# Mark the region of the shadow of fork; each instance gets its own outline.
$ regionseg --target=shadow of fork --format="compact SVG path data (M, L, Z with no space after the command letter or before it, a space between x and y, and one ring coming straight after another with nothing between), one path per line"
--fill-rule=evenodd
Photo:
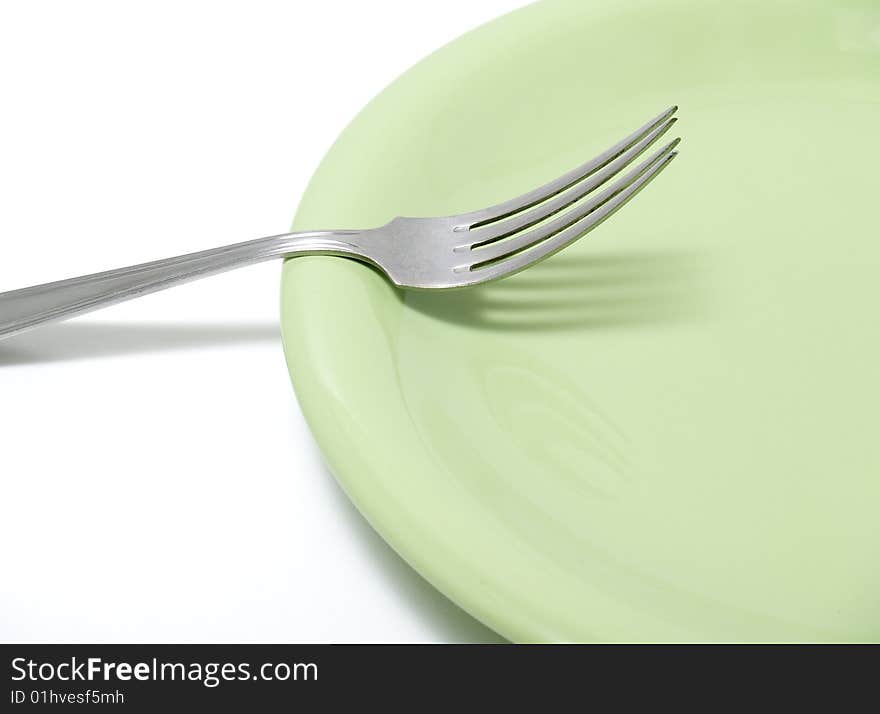
M407 292L402 295L408 307L439 320L479 330L518 332L547 332L586 328L619 328L643 325L670 324L699 318L704 313L705 299L700 278L700 258L692 254L669 252L591 252L566 251L509 279L461 291L439 294L424 292Z
M235 323L213 322L204 323L168 322L125 323L121 322L74 322L47 326L17 335L0 342L0 368L9 366L90 359L120 355L195 349L214 346L229 346L248 343L280 343L280 330L276 323Z

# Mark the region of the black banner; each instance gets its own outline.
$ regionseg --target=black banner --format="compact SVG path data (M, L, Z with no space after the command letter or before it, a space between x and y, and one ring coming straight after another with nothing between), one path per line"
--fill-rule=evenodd
M652 698L670 703L712 692L706 703L737 700L754 703L790 702L791 697L824 688L838 704L855 695L855 684L875 679L877 647L725 647L541 646L247 645L1 645L6 686L0 702L3 712L97 707L130 711L179 711L220 707L248 711L279 707L399 703L418 709L431 705L467 706L476 694L492 697L496 702L534 703L539 709L610 708ZM833 683L842 674L846 685Z

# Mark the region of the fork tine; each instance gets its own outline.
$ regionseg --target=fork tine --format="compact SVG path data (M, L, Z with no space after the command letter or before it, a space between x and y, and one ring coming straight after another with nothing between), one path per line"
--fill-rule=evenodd
M478 261L477 265L482 265L509 256L537 245L583 220L627 189L669 155L681 140L677 139L668 144L621 179L592 199L581 204L572 210L561 215L541 227L505 240L474 249L470 255Z
M470 269L478 279L475 283L488 281L512 275L531 266L568 246L591 231L627 203L670 164L678 154L674 152L666 155L640 176L637 180L583 220L529 249L516 253L508 259L495 259L471 265Z
M477 228L508 217L514 214L532 207L565 190L609 164L637 143L649 133L668 119L677 111L678 107L674 105L647 123L635 132L596 157L556 179L540 187L515 198L486 209L462 215L461 220L463 224L460 229Z
M654 129L629 149L586 180L576 184L549 201L539 204L531 210L510 217L479 230L474 234L480 239L456 249L458 253L471 248L478 248L508 237L520 231L535 225L570 207L607 182L629 165L669 130L678 119L674 117L669 119Z

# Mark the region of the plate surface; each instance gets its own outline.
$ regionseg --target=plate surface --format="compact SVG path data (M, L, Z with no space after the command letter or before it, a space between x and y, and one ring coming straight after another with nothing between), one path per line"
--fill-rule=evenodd
M513 641L880 641L880 232L877 215L880 148L880 9L874 1L547 0L500 19L442 49L396 81L361 113L327 154L300 206L295 228L371 227L398 215L444 215L481 207L524 192L594 155L672 103L680 104L681 157L661 178L589 238L531 270L494 285L456 293L398 293L369 267L341 258L300 258L283 266L283 325L286 355L300 404L332 469L364 516L416 570L474 616Z

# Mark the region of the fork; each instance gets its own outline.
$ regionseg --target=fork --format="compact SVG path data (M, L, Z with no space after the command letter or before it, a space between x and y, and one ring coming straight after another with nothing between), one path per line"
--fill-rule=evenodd
M598 190L626 169L675 124L677 107L671 107L630 135L591 160L539 188L492 207L453 216L426 218L397 217L382 227L363 230L313 231L283 234L113 270L0 293L0 339L47 323L64 319L213 274L272 259L306 255L329 255L353 258L373 265L398 287L412 289L448 289L469 287L510 276L539 262L583 237L633 198L675 158L679 138L672 141L603 190Z

